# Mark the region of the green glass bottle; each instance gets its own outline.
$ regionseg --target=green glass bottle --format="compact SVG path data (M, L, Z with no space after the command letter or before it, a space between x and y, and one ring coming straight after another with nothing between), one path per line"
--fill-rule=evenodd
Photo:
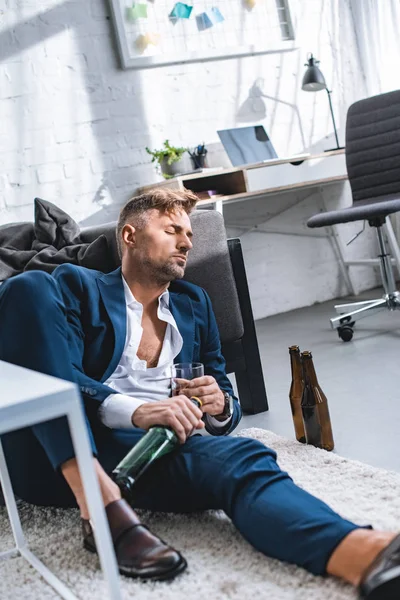
M129 452L116 467L112 473L113 480L117 483L121 490L123 497L129 501L131 500L132 488L137 480L154 461L169 453L179 445L179 439L173 430L162 426L155 426L150 428L146 434L141 439ZM202 404L200 399L192 396L191 401L200 408Z

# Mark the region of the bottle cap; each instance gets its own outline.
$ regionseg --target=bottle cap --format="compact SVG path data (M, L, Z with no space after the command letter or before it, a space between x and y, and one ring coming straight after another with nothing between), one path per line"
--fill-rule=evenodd
M299 351L299 346L297 345L291 345L293 346L289 346L289 352L296 351L296 352Z
M306 350L301 353L302 357L307 358L312 358L312 354L311 351Z

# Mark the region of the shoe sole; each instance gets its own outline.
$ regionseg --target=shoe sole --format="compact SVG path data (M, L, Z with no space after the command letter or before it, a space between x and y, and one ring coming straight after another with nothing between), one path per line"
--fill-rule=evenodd
M173 579L181 573L187 568L187 561L181 556L181 561L171 570L159 575L152 577L148 576L132 575L123 571L123 568L118 571L122 574L127 577L140 579L142 581L167 581Z
M365 600L399 600L400 596L400 573L399 569L395 569L399 572L394 577L383 583L379 585L368 594L364 595L361 595L361 598Z
M187 561L181 556L180 562L173 568L163 573L157 575L151 576L142 576L142 575L133 573L128 570L126 570L122 567L118 566L119 573L127 577L135 579L139 579L143 581L164 581L169 580L174 578L181 573L187 568ZM84 540L83 544L83 548L94 554L97 554L97 550L93 546L89 544Z
M399 600L400 596L400 580L395 580L379 587L379 589L375 590L367 596L362 596L367 600Z

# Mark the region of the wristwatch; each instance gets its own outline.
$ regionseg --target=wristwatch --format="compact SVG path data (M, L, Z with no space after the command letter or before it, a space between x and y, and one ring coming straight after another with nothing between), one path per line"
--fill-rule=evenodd
M230 418L233 414L234 410L234 402L232 396L227 392L223 392L224 398L224 407L223 412L218 415L215 416L222 419L222 418L226 419Z

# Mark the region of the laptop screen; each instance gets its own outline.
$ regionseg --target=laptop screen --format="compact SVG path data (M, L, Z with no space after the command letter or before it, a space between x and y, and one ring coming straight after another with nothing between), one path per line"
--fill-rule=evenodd
M277 158L276 152L262 124L254 126L244 127L217 131L218 135L233 166L236 166L262 162L269 159Z

